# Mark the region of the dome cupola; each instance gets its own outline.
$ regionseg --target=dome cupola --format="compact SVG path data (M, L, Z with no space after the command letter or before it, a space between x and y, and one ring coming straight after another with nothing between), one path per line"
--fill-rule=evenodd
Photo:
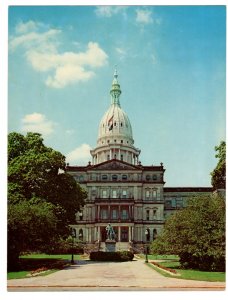
M120 85L118 81L118 75L115 69L112 85L110 92L111 98L111 104L109 108L105 113L101 119L98 132L97 147L93 150L91 152L93 159L96 163L100 163L113 158L126 161L126 162L131 163L138 161L138 156L141 151L133 147L134 143L131 124L129 119L127 115L121 107L119 97L120 99L121 92Z

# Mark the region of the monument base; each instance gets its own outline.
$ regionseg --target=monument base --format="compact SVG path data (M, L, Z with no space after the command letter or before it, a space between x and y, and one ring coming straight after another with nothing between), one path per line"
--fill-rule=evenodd
M105 242L105 251L108 252L115 252L116 250L116 242L115 240L111 240L107 239Z

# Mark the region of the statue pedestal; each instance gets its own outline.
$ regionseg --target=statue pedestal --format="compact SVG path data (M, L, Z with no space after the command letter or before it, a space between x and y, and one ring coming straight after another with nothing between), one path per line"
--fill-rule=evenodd
M105 242L105 251L108 252L115 252L116 250L116 242L115 240L111 240L107 239Z

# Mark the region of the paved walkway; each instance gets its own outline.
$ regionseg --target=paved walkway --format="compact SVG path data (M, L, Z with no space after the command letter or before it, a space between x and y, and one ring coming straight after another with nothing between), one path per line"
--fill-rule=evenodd
M145 264L143 260L135 260L131 262L101 262L79 261L74 265L65 269L46 276L41 276L29 278L21 279L8 280L8 291L104 291L133 291L137 290L141 291L146 290L148 291L157 290L224 290L225 286L225 283L219 282L211 282L187 280L172 278L168 278L161 275Z

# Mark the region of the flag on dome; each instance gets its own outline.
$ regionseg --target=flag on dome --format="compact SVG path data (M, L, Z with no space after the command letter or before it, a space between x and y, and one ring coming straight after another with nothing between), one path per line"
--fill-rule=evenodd
M108 123L109 131L113 129L113 119L114 115L112 115L112 116L108 121Z

